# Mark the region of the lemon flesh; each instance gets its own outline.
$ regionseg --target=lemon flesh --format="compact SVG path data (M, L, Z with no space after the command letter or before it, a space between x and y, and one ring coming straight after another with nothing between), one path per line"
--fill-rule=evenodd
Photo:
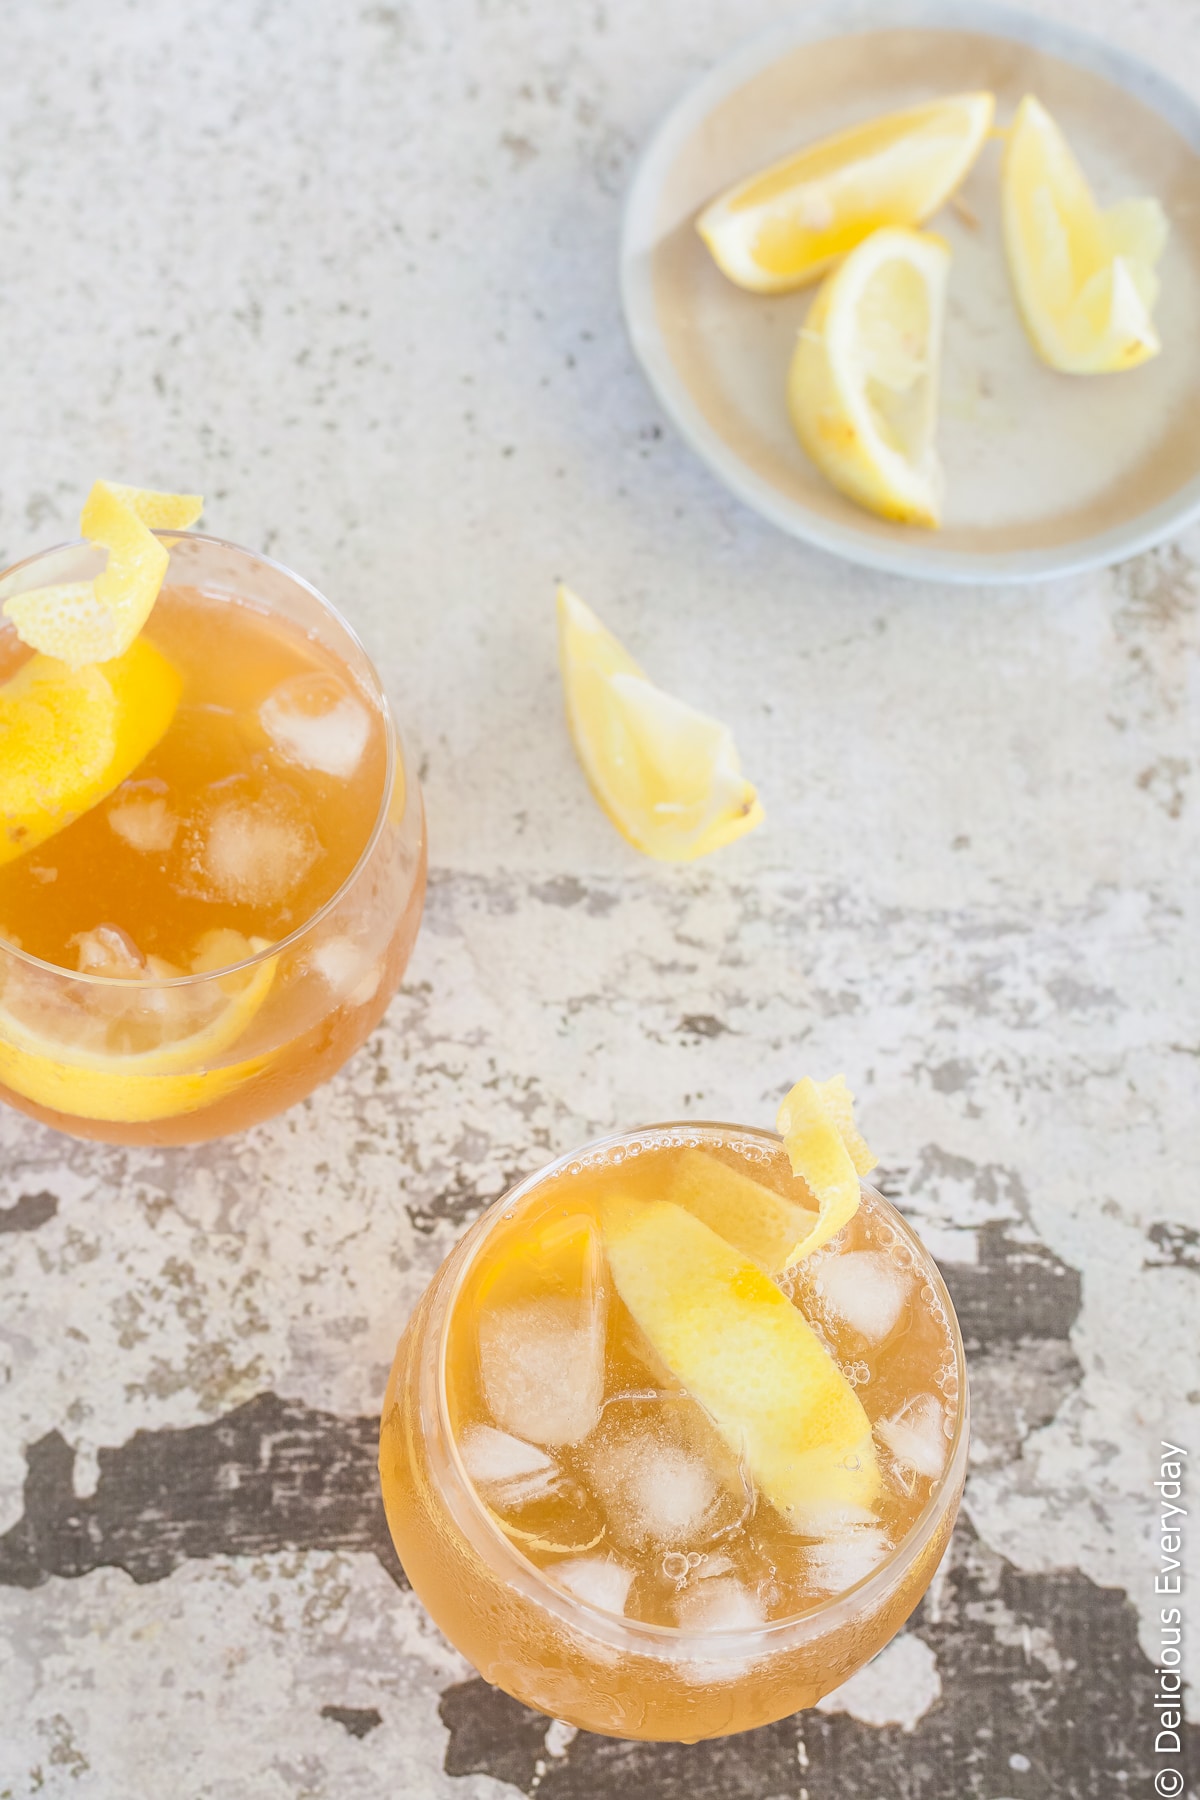
M142 638L120 657L103 665L73 669L52 657L37 654L0 688L0 866L39 845L110 794L137 767L165 734L176 712L183 684L175 667L151 644Z
M1128 200L1102 212L1063 133L1034 96L1022 100L1008 135L1002 167L1002 206L1006 254L1017 303L1031 343L1042 360L1058 371L1078 374L1112 372L1133 368L1158 353L1161 345L1151 317L1159 286L1155 268L1166 242L1169 227L1160 204L1154 199Z
M199 496L166 494L96 481L81 514L81 533L109 553L105 569L92 580L33 589L9 599L2 608L24 643L75 668L120 657L130 648L151 613L169 564L168 550L153 534L154 529L183 529L195 521L203 506Z
M808 147L738 184L713 202L700 216L696 226L723 272L739 285L760 292L782 292L815 279L879 227L915 224L927 219L961 183L978 154L993 120L994 98L989 92L960 94L868 121Z
M641 1202L614 1196L601 1208L601 1230L616 1291L661 1360L704 1409L731 1450L745 1461L758 1489L797 1531L818 1532L834 1520L870 1508L879 1490L879 1475L868 1418L854 1391L809 1324L761 1268L690 1213L667 1201Z
M267 1067L272 1055L266 1052L230 1065L217 1062L245 1033L272 988L278 959L270 957L245 970L234 970L209 982L172 987L161 982L180 972L150 961L144 984L115 980L95 985L15 965L5 969L0 985L0 1081L28 1100L64 1115L107 1122L144 1123L194 1112L239 1088ZM267 941L226 930L207 934L191 972L202 974L267 949Z
M786 1257L785 1267L792 1266L831 1239L856 1214L861 1198L860 1177L876 1165L874 1158L853 1123L853 1099L841 1075L821 1084L806 1077L795 1084L779 1107L776 1124L795 1175L802 1179L818 1203L818 1217L804 1236L796 1240Z
M743 777L731 734L725 726L658 689L581 599L564 587L557 594L560 660L568 723L577 754L598 803L628 842L649 856L666 861L691 861L733 841L761 823L764 815L753 785Z
M933 528L940 522L944 480L935 445L940 354L950 254L940 237L901 228L886 228L865 239L826 280L816 296L799 336L788 376L788 409L802 445L831 483L858 504L886 518Z

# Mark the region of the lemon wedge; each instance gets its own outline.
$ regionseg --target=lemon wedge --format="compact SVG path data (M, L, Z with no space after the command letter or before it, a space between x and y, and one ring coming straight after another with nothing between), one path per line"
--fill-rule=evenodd
M1034 96L1022 100L1009 131L1002 166L1002 196L1005 248L1018 306L1034 349L1053 369L1078 375L1131 369L1160 352L1160 342L1151 318L1159 287L1155 267L1167 240L1168 226L1161 205L1154 199L1127 200L1102 213L1062 131Z
M821 1084L807 1077L796 1083L780 1105L776 1124L795 1174L802 1179L818 1203L819 1213L807 1234L794 1243L783 1265L789 1268L828 1241L856 1214L861 1196L859 1177L875 1167L875 1160L853 1123L853 1100L842 1075Z
M83 1119L125 1123L144 1123L193 1112L241 1087L269 1063L270 1052L233 1064L208 1067L240 1040L265 1001L274 980L277 958L268 958L246 970L235 970L212 981L176 987L134 984L117 978L103 983L79 983L13 962L0 977L0 1081L21 1096L56 1112ZM269 941L222 929L205 935L193 960L193 973L212 973L266 949ZM153 984L179 974L177 969L148 958L143 980Z
M168 550L153 534L153 529L184 529L198 518L203 503L199 496L166 494L96 481L81 514L81 533L109 553L105 569L92 580L33 589L9 599L2 608L24 643L75 668L105 662L128 651L150 615L169 564Z
M557 597L561 669L569 728L580 762L597 801L627 841L647 855L666 861L691 861L735 840L761 823L764 815L753 785L744 778L729 729L656 687L585 603L563 586Z
M939 522L944 481L934 442L941 343L950 252L939 236L887 227L862 241L820 288L800 333L788 376L788 401L793 423L804 448L833 485L857 503L887 518L934 528Z
M600 1208L603 1240L615 1288L657 1355L709 1415L728 1447L746 1462L760 1492L798 1531L819 1530L825 1520L872 1506L880 1485L869 1421L856 1394L810 1325L763 1270L692 1214L667 1201L641 1202L614 1196Z
M698 1148L684 1148L673 1162L665 1198L686 1210L771 1275L787 1269L796 1246L808 1238L817 1222L817 1214L791 1201L741 1171Z
M139 764L164 735L175 714L183 684L177 670L152 644L142 639L113 661L76 670L50 656L34 655L0 689L0 739L4 746L0 767L0 866L13 860L44 841L110 794Z
M928 218L960 185L978 154L993 120L994 98L989 92L963 93L868 121L806 148L731 188L702 212L696 226L721 270L738 285L760 292L781 292L810 282L880 226L916 224Z

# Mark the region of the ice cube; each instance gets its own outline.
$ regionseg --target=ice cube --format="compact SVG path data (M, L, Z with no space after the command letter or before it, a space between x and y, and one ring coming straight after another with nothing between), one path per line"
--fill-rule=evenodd
M575 1443L591 1431L599 1418L604 1384L604 1309L602 1293L590 1303L547 1297L482 1311L478 1323L480 1370L487 1405L497 1423L507 1431L545 1447Z
M889 1540L881 1527L859 1525L837 1533L806 1549L806 1566L811 1584L822 1593L841 1593L864 1579L884 1560L890 1549Z
M574 1558L558 1563L550 1571L554 1579L578 1598L603 1610L623 1616L635 1573L612 1558Z
M141 979L148 973L146 960L130 936L120 928L110 924L103 924L90 931L75 935L70 941L77 952L77 965L80 972L124 979Z
M717 1477L701 1458L678 1443L666 1442L650 1427L637 1434L622 1438L610 1437L592 1451L588 1461L589 1482L599 1497L617 1537L633 1544L677 1545L703 1536L721 1493Z
M723 1575L703 1582L685 1591L676 1602L676 1620L685 1629L703 1631L753 1629L765 1623L765 1610L758 1595L734 1577Z
M302 881L321 854L321 845L312 824L293 807L271 796L257 799L232 799L214 806L201 820L191 860L207 897L256 907L282 904Z
M936 1396L922 1393L909 1401L892 1418L876 1423L874 1430L899 1463L911 1467L919 1474L934 1479L941 1475L946 1461L948 1442L945 1432L945 1414Z
M905 1307L909 1285L902 1272L885 1253L873 1251L833 1253L822 1259L813 1277L815 1290L834 1314L871 1342L882 1342L895 1328Z
M354 1006L365 1005L374 997L380 985L381 970L368 951L344 935L325 940L312 951L311 962L316 971L327 983L338 999L347 1001Z
M560 1466L540 1448L486 1424L478 1424L466 1429L459 1441L459 1450L468 1474L477 1486L491 1490L499 1503L506 1507L518 1508L552 1496L561 1479Z
M356 772L370 735L370 718L366 708L341 681L328 674L307 674L290 678L274 690L260 706L259 719L277 753L286 761L304 769L348 781Z
M114 833L133 849L143 854L164 853L172 849L179 827L180 819L170 811L167 799L161 795L147 794L134 794L113 801L107 812L108 822Z

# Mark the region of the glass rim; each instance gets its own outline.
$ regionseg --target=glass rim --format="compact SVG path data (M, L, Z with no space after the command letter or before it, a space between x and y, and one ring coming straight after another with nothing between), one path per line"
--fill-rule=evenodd
M403 770L406 785L405 810L412 802L414 794L403 737L374 661L354 627L315 585L276 558L210 533L159 529L152 533L169 547L180 540L204 543L245 556L293 582L335 620L362 657L374 680L376 699L384 726L386 756L382 794L375 819L359 857L332 895L285 937L238 961L215 969L164 977L148 976L123 977L70 969L36 956L0 937L0 958L11 956L28 967L90 987L114 987L130 993L149 990L179 989L216 981L253 968L285 953L322 922L343 900L361 876L373 854L386 824L398 766ZM0 571L0 584L44 558L95 546L84 537L41 548Z
M476 1532L467 1536L487 1562L486 1550L496 1550L504 1576L534 1602L576 1629L584 1629L615 1647L683 1661L717 1661L741 1651L749 1663L779 1649L832 1630L860 1613L871 1614L929 1543L951 1503L957 1504L965 1477L970 1417L970 1399L964 1343L954 1304L935 1260L898 1207L860 1178L860 1187L917 1247L942 1302L951 1331L958 1382L955 1418L943 1474L905 1535L865 1578L804 1610L756 1625L707 1630L637 1621L609 1611L562 1588L520 1551L492 1516L467 1473L451 1426L446 1385L446 1355L450 1324L464 1284L497 1214L527 1197L538 1186L585 1156L650 1136L700 1143L707 1134L754 1139L777 1148L783 1143L779 1133L766 1128L705 1121L674 1121L642 1126L596 1138L556 1158L508 1188L477 1219L457 1247L469 1249L443 1302L436 1332L436 1414L438 1430ZM442 1494L460 1526L464 1523L447 1494Z

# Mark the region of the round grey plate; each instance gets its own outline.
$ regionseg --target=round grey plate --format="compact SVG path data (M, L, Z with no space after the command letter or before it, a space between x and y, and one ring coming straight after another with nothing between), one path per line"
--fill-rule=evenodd
M647 377L683 437L733 492L784 530L859 563L913 576L963 582L1030 581L1116 561L1163 540L1200 511L1200 106L1158 74L1081 31L992 4L942 0L803 0L766 33L740 48L684 96L660 127L640 166L627 203L621 255L622 293L628 329ZM1103 205L1138 193L1158 196L1172 221L1156 317L1164 347L1160 356L1131 373L1073 378L1045 369L1030 348L1012 301L1000 232L998 144L988 143L962 190L963 212L947 206L932 223L953 248L938 439L949 480L944 525L936 533L879 520L838 495L807 459L794 436L785 405L785 372L814 288L774 298L745 293L720 274L693 227L699 209L727 185L789 151L864 118L947 93L986 86L996 93L998 123L1006 124L1024 93L1035 92L1065 129Z

